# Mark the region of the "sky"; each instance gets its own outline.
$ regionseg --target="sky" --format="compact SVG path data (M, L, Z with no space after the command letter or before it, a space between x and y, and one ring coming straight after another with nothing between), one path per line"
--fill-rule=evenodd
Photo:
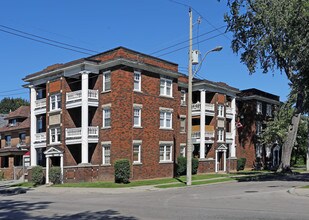
M55 63L64 63L121 46L179 64L179 71L186 74L188 65L189 14L187 4L193 8L193 35L194 41L193 49L199 50L202 57L210 50L217 46L223 46L223 51L209 53L203 63L201 69L195 76L217 82L224 82L231 86L241 89L256 88L280 96L280 101L285 101L289 91L288 80L284 73L277 71L264 74L259 68L254 74L250 75L245 65L240 62L240 56L232 52L231 45L232 34L224 33L226 29L223 17L228 11L226 0L177 0L83 0L55 0L51 1L33 0L24 1L11 0L1 2L0 25L0 62L1 66L0 99L7 97L20 97L29 100L29 91L21 86L25 84L22 79L27 75L37 72ZM62 47L70 47L56 43L55 41L75 46L72 51L50 45L55 44ZM46 44L23 38L26 37L50 43ZM34 35L41 37L36 39ZM47 41L41 38L50 39Z

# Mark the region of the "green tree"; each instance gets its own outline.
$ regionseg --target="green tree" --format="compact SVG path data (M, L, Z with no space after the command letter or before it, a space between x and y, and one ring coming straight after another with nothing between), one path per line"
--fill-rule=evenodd
M21 106L27 106L31 104L26 100L21 98L5 98L1 100L0 105L0 113L3 114L7 114L11 111L14 111Z
M282 147L282 162L279 168L282 171L290 171L290 167L291 153L296 139L298 127L300 120L300 113L305 112L309 112L309 59L309 51L306 46L309 45L309 4L308 0L227 0L230 12L224 16L228 26L228 31L233 32L232 49L235 53L240 53L240 59L247 67L251 75L259 67L266 73L277 69L285 73L290 82L291 88L295 98L296 107L291 117L288 130L287 137Z

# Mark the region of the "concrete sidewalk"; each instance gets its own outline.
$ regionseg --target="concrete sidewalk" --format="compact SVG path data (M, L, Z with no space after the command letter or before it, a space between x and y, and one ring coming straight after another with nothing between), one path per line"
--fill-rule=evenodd
M288 194L289 193L293 195L305 197L309 197L309 188L290 188L292 189L288 190Z

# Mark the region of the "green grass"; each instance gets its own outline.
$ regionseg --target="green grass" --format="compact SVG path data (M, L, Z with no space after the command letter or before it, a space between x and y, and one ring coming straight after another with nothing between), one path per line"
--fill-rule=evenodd
M302 188L309 189L309 185L301 187Z
M16 184L10 186L12 187L24 187L31 188L35 187L34 184L35 183L29 182L21 182L23 183L20 183Z
M218 179L208 179L208 180L192 182L193 187L195 185L203 185L217 183L231 181L235 180L233 178L225 177L226 178ZM157 188L171 188L180 187L184 187L187 185L184 183L176 183L174 184L169 184L154 186Z
M177 184L181 183L184 184L186 180L186 176L182 176L178 178L171 178L157 179L147 180L133 181L127 184L120 184L112 182L89 182L71 183L67 183L56 185L52 185L55 187L74 187L95 188L124 188L128 187L145 186L154 185L165 184L169 184L173 183ZM203 174L199 175L193 175L192 177L192 181L207 180L215 178L224 177L228 177L228 175L226 174Z

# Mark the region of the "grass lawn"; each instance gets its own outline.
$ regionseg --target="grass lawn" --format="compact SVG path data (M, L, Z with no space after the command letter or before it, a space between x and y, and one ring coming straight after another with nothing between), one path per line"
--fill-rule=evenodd
M169 178L159 179L145 180L133 181L127 184L120 184L112 182L91 182L71 183L67 183L56 185L52 185L55 187L78 187L99 188L120 188L131 187L142 186L155 185L166 184L170 184L174 185L172 183L185 185L186 177L187 176L182 176L178 178ZM208 180L216 178L224 177L228 177L230 175L226 174L203 174L199 175L193 175L192 177L192 181Z
M16 184L10 186L12 187L24 187L31 188L35 187L34 184L35 183L29 182L21 182L23 183L20 183Z
M301 187L302 188L309 189L309 185Z

